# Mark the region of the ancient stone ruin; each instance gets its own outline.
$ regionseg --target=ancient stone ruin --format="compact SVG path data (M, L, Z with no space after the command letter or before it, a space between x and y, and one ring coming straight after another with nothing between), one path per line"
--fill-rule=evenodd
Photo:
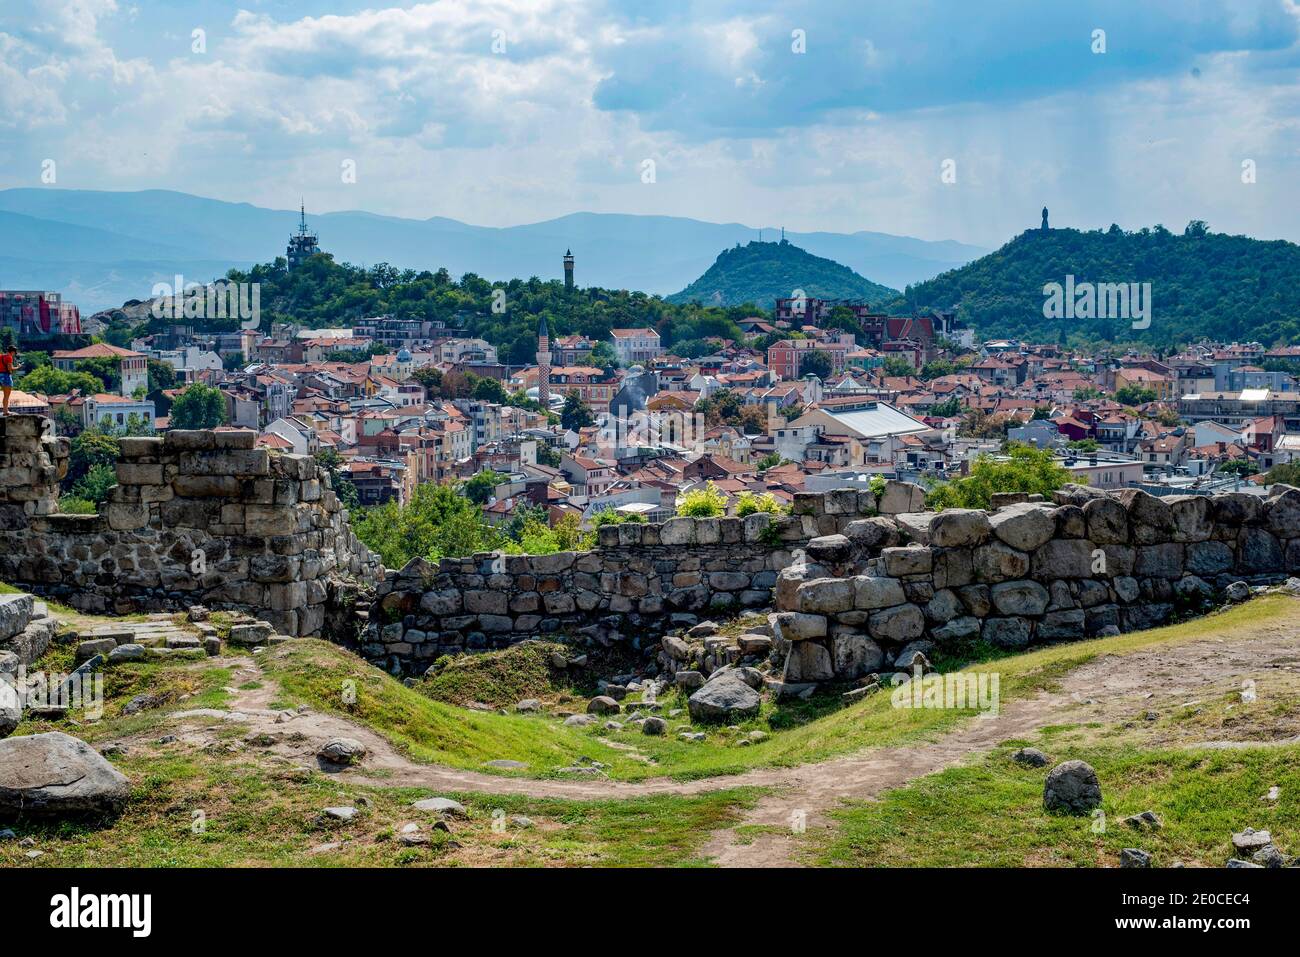
M116 485L99 515L59 514L57 485L68 469L69 440L53 436L52 422L34 415L0 418L0 579L95 614L183 609L196 604L255 613L286 635L320 634L331 608L345 609L349 583L381 577L383 569L355 537L323 471L310 458L254 448L254 434L247 431L172 431L161 437L123 438Z
M308 458L255 449L251 432L173 431L160 438L123 439L117 485L101 515L58 515L58 480L65 474L69 445L36 416L0 419L0 578L88 611L120 613L204 607L252 612L287 635L321 635L354 643L367 658L395 672L420 672L441 655L499 647L544 634L645 649L702 618L775 606L772 649L789 681L852 680L890 663L913 641L950 649L978 639L1008 649L1150 627L1257 584L1273 583L1300 568L1300 489L1276 485L1268 498L1241 493L1157 498L1135 489L1112 494L1069 485L1048 502L1002 495L993 511L924 512L924 491L916 485L889 481L880 492L850 489L797 495L792 514L696 519L603 527L592 551L535 556L488 554L430 562L418 559L399 571L385 571L356 539L324 473ZM374 600L355 607L356 595L371 592Z

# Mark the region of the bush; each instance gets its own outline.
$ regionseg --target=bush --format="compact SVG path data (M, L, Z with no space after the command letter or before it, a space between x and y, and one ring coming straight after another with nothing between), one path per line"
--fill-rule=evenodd
M592 517L591 523L594 529L608 525L633 524L643 524L647 521L643 515L636 513L624 513L611 508L598 511Z
M693 489L683 494L678 502L677 515L687 517L716 517L726 515L727 495L710 481L704 487Z
M756 494L752 492L743 492L737 498L735 516L742 517L757 513L783 514L785 510L784 506L770 493Z
M927 506L936 510L951 508L989 509L993 493L1039 493L1050 499L1051 493L1075 479L1068 470L1057 464L1051 452L1013 443L1008 448L1005 460L982 455L973 465L969 476L935 486L927 494Z

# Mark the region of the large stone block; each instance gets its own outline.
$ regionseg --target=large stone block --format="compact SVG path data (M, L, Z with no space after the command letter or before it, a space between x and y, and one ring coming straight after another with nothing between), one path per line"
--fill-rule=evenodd
M984 511L972 509L947 509L934 516L929 525L929 544L945 548L955 548L978 545L987 540L991 530L989 517Z
M897 579L863 576L851 579L854 589L853 608L867 610L888 607L901 604L906 600L902 585Z
M982 631L983 640L995 646L1007 650L1021 650L1029 644L1032 628L1030 622L1023 618L1013 617L1011 618L989 618L984 621Z
M881 557L886 573L894 578L912 575L926 575L932 571L932 553L930 547L913 545L905 547L891 547L881 550Z
M779 612L770 617L775 637L783 641L792 642L823 638L827 635L827 620L825 616L794 612Z
M1115 498L1125 506L1129 517L1132 540L1134 544L1144 545L1169 541L1174 531L1174 523L1172 513L1168 504L1159 498L1137 489L1125 489L1115 493Z
M269 451L265 449L210 451L187 452L181 453L178 458L179 475L231 475L248 477L268 475L270 471L269 462Z
M865 634L853 632L836 635L832 640L833 662L835 676L842 680L853 680L868 674L878 672L884 663L884 653L878 644ZM806 647L812 643L804 643Z
M877 640L900 642L910 641L921 636L925 628L925 619L920 609L914 604L905 604L872 613L867 623L870 633Z
M1170 510L1173 526L1172 541L1183 543L1207 541L1214 530L1211 503L1207 496L1195 495L1169 496L1164 500Z
M1276 537L1284 539L1300 538L1300 490L1291 489L1270 499L1266 504L1265 513L1269 528Z
M905 513L923 512L925 506L925 489L913 483L888 480L880 497L877 510L883 515L894 515Z
M930 529L933 520L937 517L937 513L931 512L919 512L917 513L906 513L895 515L894 520L898 529L906 541L927 545L932 544Z
M972 556L972 571L975 581L990 583L1019 579L1028 573L1030 564L1029 555L1015 549L1000 541L993 541L974 549Z
M897 545L901 539L899 527L895 522L887 518L878 516L852 521L845 526L843 533L856 547L873 550Z
M830 653L826 647L814 641L803 641L791 646L787 656L783 679L788 682L810 682L831 680L836 677L833 661Z
M1128 512L1120 502L1108 496L1090 500L1083 507L1088 539L1099 545L1118 544L1128 544L1129 536Z
M1284 569L1284 558L1280 543L1269 531L1263 528L1248 528L1241 529L1239 541L1237 571L1244 574L1281 573Z
M823 615L831 615L852 609L855 601L854 582L850 579L825 578L807 582L799 586L796 592L796 608L802 612Z
M1085 578L1093 576L1093 543L1085 539L1066 539L1049 541L1034 552L1031 562L1031 576L1040 581L1047 581L1059 578Z
M1051 507L1041 503L1024 503L1002 508L988 517L992 532L999 540L1012 548L1022 552L1031 552L1049 540L1055 532L1056 524Z
M1166 543L1140 547L1136 549L1136 562L1134 573L1139 577L1155 577L1167 579L1176 579L1182 577L1183 573L1184 546L1176 543Z
M1043 614L1047 609L1049 598L1048 590L1040 583L1030 580L999 583L992 586L990 590L992 603L1000 614L1008 616L1037 616Z

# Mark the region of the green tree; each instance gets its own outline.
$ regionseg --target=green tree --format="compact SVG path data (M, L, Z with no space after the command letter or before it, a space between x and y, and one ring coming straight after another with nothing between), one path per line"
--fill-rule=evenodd
M575 390L566 394L560 417L562 426L566 429L576 431L581 428L590 426L595 424L595 417L591 410Z
M955 394L949 398L937 403L930 408L929 415L942 418L948 418L960 415L964 406Z
M171 428L176 429L211 429L223 424L228 420L225 398L219 389L199 383L191 385L175 399L171 411Z
M601 340L594 345L589 361L593 366L606 370L617 368L619 364L617 356L611 344L607 341Z
M802 354L798 368L801 377L812 375L824 380L831 376L833 367L831 357L824 351L815 349Z
M41 365L22 376L17 382L17 387L23 391L45 395L66 395L77 389L84 395L92 395L105 392L104 383L92 374L80 371L70 372L57 369L51 365Z
M912 376L915 371L911 363L899 356L887 356L883 363L883 370L885 375L893 377L905 377Z
M471 395L477 400L492 402L504 405L509 401L508 393L500 380L488 377L478 378Z
M463 483L461 487L467 499L480 506L487 503L492 496L494 489L509 477L491 470L486 470L478 473Z
M934 509L953 508L989 509L993 494L1005 492L1041 494L1050 499L1051 494L1065 484L1075 480L1069 471L1060 465L1049 451L1011 442L1004 457L980 456L972 466L968 476L937 485L927 494L927 506Z
M71 440L67 473L63 481L63 488L71 489L85 477L90 471L98 466L113 467L120 454L120 447L117 433L111 429L106 429L98 425L92 425L82 431Z
M379 556L386 567L400 568L416 556L433 561L445 556L460 557L500 548L504 543L504 536L483 522L480 509L461 494L455 486L425 484L417 487L410 503L402 507L393 501L371 508L361 509L353 519L353 527L360 540Z
M1154 401L1157 395L1153 389L1135 386L1125 386L1115 391L1115 401L1126 406L1139 406Z

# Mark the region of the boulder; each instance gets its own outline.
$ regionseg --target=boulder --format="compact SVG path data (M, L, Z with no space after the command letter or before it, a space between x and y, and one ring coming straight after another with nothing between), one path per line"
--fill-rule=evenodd
M1036 581L1025 580L999 583L991 587L990 592L992 603L1000 614L1010 616L1024 615L1037 616L1043 614L1049 603L1049 594L1047 589Z
M0 738L8 737L14 731L21 722L23 714L23 706L16 689L7 681L0 679Z
M1236 581L1229 584L1225 590L1225 597L1228 601L1236 603L1242 602L1248 599L1251 593L1249 585L1243 581Z
M836 677L845 680L852 680L879 671L884 661L884 653L880 646L867 635L859 633L838 634L832 641L834 673Z
M930 548L925 546L913 545L911 546L886 548L881 551L881 557L886 574L895 578L911 575L928 575L932 568L932 554Z
M992 532L1003 543L1020 552L1031 552L1051 539L1055 531L1056 526L1052 508L1042 503L1025 503L1002 508L988 517Z
M676 673L675 678L675 682L676 686L687 690L693 690L703 686L705 683L705 677L701 672L693 670L681 670Z
M870 616L868 624L871 635L878 640L905 642L918 638L924 633L925 619L919 607L912 604L903 604L874 613Z
M835 671L830 651L824 646L816 642L801 642L791 646L786 660L783 680L790 682L813 682L830 680L835 677Z
M437 813L450 816L467 817L467 812L464 806L455 800L439 797L434 797L413 802L412 806L415 810Z
M1045 809L1051 812L1061 812L1076 815L1086 815L1102 804L1102 794L1095 770L1085 762L1078 760L1070 760L1057 765L1048 775L1045 783L1043 800Z
M844 534L834 534L811 539L806 548L807 554L815 561L823 563L840 563L848 560L852 552L852 546L849 539Z
M929 526L929 544L946 548L954 548L981 544L988 538L991 528L989 517L984 511L972 509L947 509L935 515Z
M1020 749L1013 753L1012 760L1017 763L1031 767L1040 767L1045 766L1048 762L1047 756L1040 750L1030 747Z
M667 728L667 722L662 718L655 716L646 717L641 728L643 734L656 736L665 734Z
M12 817L22 815L49 817L89 814L109 814L119 812L129 798L129 781L102 756L83 741L59 731L0 740L0 816Z
M688 710L692 721L707 722L736 722L758 716L761 700L759 694L739 679L724 678L707 684L688 697Z
M827 621L824 616L791 612L780 612L771 618L776 638L792 642L825 637L827 633Z
M825 578L807 582L799 586L796 593L796 606L800 612L824 615L835 614L852 609L855 603L853 580L840 578Z
M901 583L897 579L862 576L852 579L854 588L854 608L862 610L890 607L904 603L906 599Z
M1083 507L1088 539L1099 545L1116 544L1127 544L1129 539L1128 512L1121 503L1109 496L1089 500Z
M603 695L592 698L588 703L586 711L589 715L601 715L618 713L620 710L620 705L613 697L606 695Z
M338 765L352 765L360 762L366 756L367 748L363 743L355 739L347 737L341 737L330 740L319 749L317 753L318 758L328 763Z

